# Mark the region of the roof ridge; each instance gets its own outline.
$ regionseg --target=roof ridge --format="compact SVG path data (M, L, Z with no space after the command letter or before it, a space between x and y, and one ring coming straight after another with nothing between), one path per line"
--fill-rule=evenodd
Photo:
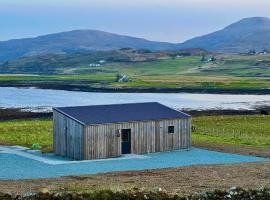
M54 108L54 110L59 112L76 121L84 125L104 124L113 123L119 123L140 121L144 121L163 120L167 119L188 118L190 117L190 115L175 109L169 107L158 102L148 102L144 103L132 103L118 104L98 105L84 106L64 107Z
M166 106L158 102L154 102L154 101L152 102L138 102L124 103L120 103L104 104L88 105L71 106L59 107L53 107L53 109L64 108L70 108L85 107L91 107L106 106L111 106L124 105L139 104L151 104L149 103L155 104L153 103L159 104L164 106ZM169 106L168 108L170 108Z

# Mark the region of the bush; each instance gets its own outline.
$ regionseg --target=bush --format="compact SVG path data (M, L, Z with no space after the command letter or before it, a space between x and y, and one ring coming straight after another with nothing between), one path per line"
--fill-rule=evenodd
M0 193L0 200L12 200L14 199L10 196L12 195L2 193Z
M270 200L270 188L265 188L254 190L247 190L240 188L235 187L227 191L220 190L216 190L212 192L205 192L197 195L185 196L174 195L174 196L164 192L152 192L134 191L130 191L114 192L110 190L103 190L91 193L67 193L69 192L61 193L38 193L34 194L30 193L26 193L20 196L14 196L7 194L0 193L0 200L231 200L248 200L252 199L263 200Z

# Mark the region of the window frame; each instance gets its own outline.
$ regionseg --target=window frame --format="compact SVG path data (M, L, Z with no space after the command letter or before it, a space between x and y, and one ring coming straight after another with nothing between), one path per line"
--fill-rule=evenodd
M169 125L168 128L168 134L174 134L175 132L175 126L173 125Z

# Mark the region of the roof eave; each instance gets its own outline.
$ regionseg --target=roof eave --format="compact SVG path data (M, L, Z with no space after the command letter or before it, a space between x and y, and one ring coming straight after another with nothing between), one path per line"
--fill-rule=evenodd
M72 119L77 122L81 124L82 125L86 126L88 125L83 122L73 117L62 111L57 108L53 108L53 110L55 110L60 113L66 116L71 119Z

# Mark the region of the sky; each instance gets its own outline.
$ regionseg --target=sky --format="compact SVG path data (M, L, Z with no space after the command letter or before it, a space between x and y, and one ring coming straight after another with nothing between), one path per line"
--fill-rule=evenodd
M31 37L53 33L78 29L92 29L144 38L157 41L178 42L182 42L188 39L215 31L221 29L230 24L244 18L257 16L270 17L270 0L167 0L0 0L0 41L12 39Z

